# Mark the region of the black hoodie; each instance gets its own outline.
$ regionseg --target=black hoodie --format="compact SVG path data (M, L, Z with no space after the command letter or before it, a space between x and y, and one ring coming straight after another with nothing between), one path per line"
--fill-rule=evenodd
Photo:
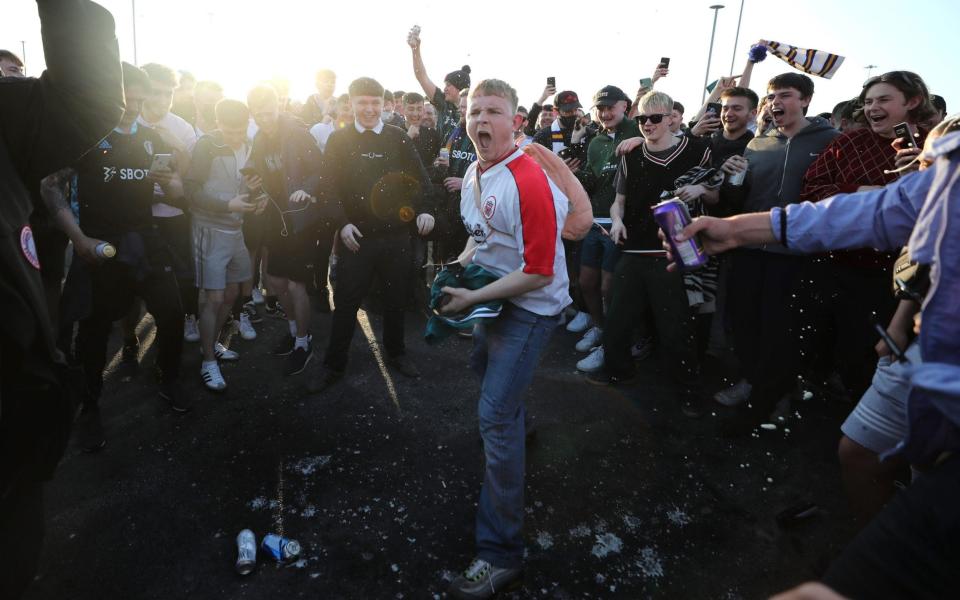
M761 212L799 202L805 174L808 168L832 140L840 134L824 119L817 117L808 118L810 124L789 139L774 127L764 135L753 138L747 145L744 156L749 162L748 171L743 185L739 188L723 187L722 191L724 203L742 208L741 212ZM766 245L765 250L781 253L793 253L779 245Z

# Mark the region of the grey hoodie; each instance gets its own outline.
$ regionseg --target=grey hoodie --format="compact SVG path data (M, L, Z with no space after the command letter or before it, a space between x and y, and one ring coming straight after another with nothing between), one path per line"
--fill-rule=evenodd
M201 137L194 148L190 171L185 181L186 192L190 202L194 222L202 226L237 232L241 228L243 219L242 213L229 211L228 202L237 195L247 191L237 170L244 164L238 165L236 156L233 150L224 144L219 132L215 131ZM248 142L247 155L250 147Z
M743 212L761 212L799 202L805 172L822 151L840 132L832 127L827 120L817 117L808 118L810 124L789 139L775 128L749 142L743 155L750 163L743 190L746 194L743 204ZM770 245L763 249L776 252L790 253L780 245Z

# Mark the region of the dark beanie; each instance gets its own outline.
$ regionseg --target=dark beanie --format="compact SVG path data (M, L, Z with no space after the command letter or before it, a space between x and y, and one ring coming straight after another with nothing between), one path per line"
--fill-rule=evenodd
M468 65L464 65L460 70L454 71L446 75L444 81L450 83L459 90L462 90L470 87L470 74L471 70Z
M384 97L384 89L382 85L378 83L375 79L367 77L362 77L352 81L348 89L350 97L367 96Z

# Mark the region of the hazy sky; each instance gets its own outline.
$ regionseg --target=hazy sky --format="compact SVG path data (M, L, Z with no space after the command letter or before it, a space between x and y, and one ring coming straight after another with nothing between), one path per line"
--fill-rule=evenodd
M352 77L373 75L390 90L420 91L412 73L406 34L412 24L421 25L424 57L429 75L439 85L446 73L469 63L474 83L485 77L503 78L519 90L521 103L528 106L539 97L547 76L556 76L558 88L576 90L585 106L594 92L607 83L621 86L632 97L640 78L650 76L661 55L671 57L671 75L656 86L688 106L688 118L700 103L713 17L709 1L675 0L653 4L648 2L583 4L521 2L498 0L467 2L321 2L313 0L137 0L136 5L138 63L159 62L222 82L229 96L242 98L253 83L279 74L291 79L293 98L312 93L312 73L320 67L333 68L338 75L337 93L343 92ZM875 74L904 68L919 72L933 92L943 95L953 113L960 107L960 89L952 40L960 12L960 2L946 0L854 2L827 0L781 3L746 0L734 69L741 72L749 45L762 38L842 54L846 60L833 80L817 79L812 111L829 111L836 102L857 95L871 63ZM6 0L0 25L0 46L19 52L25 39L28 73L36 76L44 67L35 3L27 0ZM720 10L710 80L730 72L740 1L733 0ZM115 17L122 58L134 61L131 1L102 0ZM767 79L791 67L770 56L756 67L752 87L761 92Z

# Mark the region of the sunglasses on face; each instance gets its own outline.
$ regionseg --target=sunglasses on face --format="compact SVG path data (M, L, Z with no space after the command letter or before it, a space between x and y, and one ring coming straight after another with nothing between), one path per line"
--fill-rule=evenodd
M645 125L649 120L652 124L656 125L661 123L665 117L669 117L671 114L654 114L650 115L639 115L638 119L641 125Z

